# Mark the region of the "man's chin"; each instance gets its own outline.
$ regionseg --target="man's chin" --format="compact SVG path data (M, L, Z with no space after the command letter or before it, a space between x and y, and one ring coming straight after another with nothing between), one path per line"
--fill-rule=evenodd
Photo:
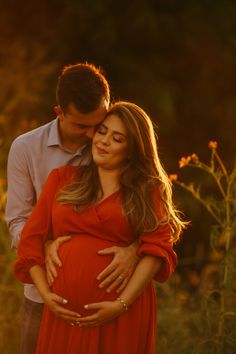
M85 137L80 137L77 139L77 143L79 141L81 145L84 145L89 143L93 140L92 139Z

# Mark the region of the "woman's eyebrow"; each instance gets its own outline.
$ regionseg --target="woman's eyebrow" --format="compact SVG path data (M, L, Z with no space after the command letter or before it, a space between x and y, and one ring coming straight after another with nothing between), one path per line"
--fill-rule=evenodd
M126 137L126 134L119 131L112 130L113 133L116 134L122 135L122 136ZM105 123L103 123L100 125L108 130L108 128Z

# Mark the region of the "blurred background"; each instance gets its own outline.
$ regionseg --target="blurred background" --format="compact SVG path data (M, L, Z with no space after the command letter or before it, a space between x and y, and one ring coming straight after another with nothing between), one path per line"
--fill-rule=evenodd
M176 174L185 181L197 181L219 201L215 188L206 174L189 169L179 171L178 160L195 152L203 162L210 161L211 152L208 148L209 140L218 142L218 151L228 171L233 171L235 164L236 142L236 0L139 0L135 1L89 0L27 0L23 2L15 0L0 0L0 80L0 218L0 350L6 354L15 353L19 338L18 327L22 288L14 279L10 268L15 255L10 248L10 239L4 223L4 206L6 198L6 168L7 156L11 143L16 136L47 122L54 118L55 92L57 76L64 65L87 61L102 67L111 87L112 100L129 100L143 107L157 125L160 157L168 174ZM209 315L208 290L216 287L215 280L225 256L212 258L211 237L215 222L203 206L178 185L174 185L174 198L179 209L183 210L187 220L191 220L191 225L176 248L179 258L179 264L176 273L167 284L157 288L159 308L157 354L196 353L232 354L235 347L233 332L235 328L235 315L231 316L223 342L219 344L220 333L211 325L206 324ZM215 308L220 296L216 291L212 300ZM231 280L232 287L235 301L235 281Z

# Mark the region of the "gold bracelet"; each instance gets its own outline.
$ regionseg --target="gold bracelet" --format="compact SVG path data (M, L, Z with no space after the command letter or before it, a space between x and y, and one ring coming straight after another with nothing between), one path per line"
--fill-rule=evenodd
M124 300L122 298L118 297L116 300L120 302L126 311L128 311L128 306Z

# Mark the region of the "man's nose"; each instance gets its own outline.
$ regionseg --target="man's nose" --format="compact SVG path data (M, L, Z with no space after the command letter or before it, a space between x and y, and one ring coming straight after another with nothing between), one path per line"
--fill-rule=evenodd
M95 127L90 127L86 129L86 136L91 139L93 138L95 131Z

